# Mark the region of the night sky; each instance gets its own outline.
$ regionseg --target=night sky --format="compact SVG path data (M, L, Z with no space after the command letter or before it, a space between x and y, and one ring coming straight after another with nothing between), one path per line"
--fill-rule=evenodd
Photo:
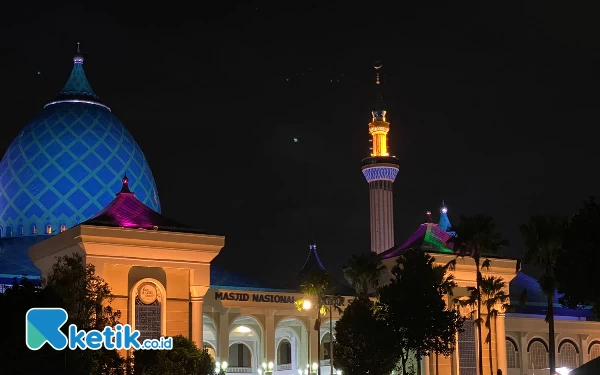
M338 273L351 254L370 249L368 186L360 170L361 159L369 155L368 123L375 97L373 60L382 60L385 77L384 98L391 123L390 150L399 158L400 170L394 186L396 243L400 243L425 220L425 212L432 209L435 221L442 198L447 202L451 222L457 223L460 215L481 213L493 216L511 245L504 255L522 257L523 247L517 226L536 213L571 215L588 195L599 195L598 153L600 37L597 10L521 4L518 8L460 6L430 7L391 2L393 8L367 2L312 5L300 1L276 8L263 4L210 8L198 1L189 9L163 3L158 8L134 8L46 4L41 7L31 4L3 11L0 17L0 73L2 80L0 155L17 134L61 90L70 73L77 41L81 42L85 71L93 89L130 131L146 155L158 187L164 215L226 238L226 246L215 262L223 266L265 278L290 276L301 268L312 240L316 241L322 261L328 269Z

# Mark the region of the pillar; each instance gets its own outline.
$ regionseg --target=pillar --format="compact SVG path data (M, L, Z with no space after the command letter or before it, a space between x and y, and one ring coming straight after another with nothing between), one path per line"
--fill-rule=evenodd
M316 362L316 363L320 365L320 362L318 356L318 336L319 332L314 329L316 318L309 318L309 324L308 329L310 333L309 335L310 345L310 360L311 372L312 370L312 364Z
M219 315L218 334L218 350L217 357L219 362L225 361L229 362L229 318L227 312L224 312Z
M580 349L580 357L579 364L580 366L588 362L589 358L588 353L588 340L590 336L586 335L580 335L581 340Z
M520 345L519 350L521 362L521 375L529 374L528 373L528 368L529 370L531 364L529 362L527 348L527 333L525 332L521 332L520 335Z
M191 338L194 342L198 348L203 349L203 316L202 311L203 301L203 297L191 297L191 307L192 313L191 320L192 318L191 327Z
M274 315L274 311L267 310L265 316L265 335L264 339L265 343L265 349L266 363L273 362L276 366L275 355L275 334Z
M496 348L497 364L497 368L501 370L503 374L507 374L507 367L506 344L505 313L498 313L495 320L496 332Z
M424 356L422 359L423 364L422 362L423 375L430 375L430 356ZM419 375L421 375L420 373Z

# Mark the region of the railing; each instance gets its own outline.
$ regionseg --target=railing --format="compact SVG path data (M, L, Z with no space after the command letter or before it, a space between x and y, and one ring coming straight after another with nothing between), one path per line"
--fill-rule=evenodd
M285 364L277 365L277 371L281 371L292 370L292 365L291 363L289 364Z
M321 360L320 363L320 367L329 366L330 366L330 361L331 363L330 359L325 359L327 360Z
M254 370L250 367L228 367L226 371L228 373L252 373L253 371Z

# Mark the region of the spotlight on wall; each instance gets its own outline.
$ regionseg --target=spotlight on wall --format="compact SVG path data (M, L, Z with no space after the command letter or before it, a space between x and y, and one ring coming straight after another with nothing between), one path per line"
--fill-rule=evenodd
M238 333L249 333L253 331L248 327L242 325L235 328L234 331Z

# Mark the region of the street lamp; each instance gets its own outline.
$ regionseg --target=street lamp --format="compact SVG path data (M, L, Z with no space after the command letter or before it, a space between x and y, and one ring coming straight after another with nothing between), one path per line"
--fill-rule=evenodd
M223 363L216 362L215 367L215 372L218 374L224 373L228 367L228 363L225 361L221 362Z
M308 311L313 307L311 301L306 297L302 303L303 310ZM309 344L308 349L308 363L307 365L309 373L310 371L310 333L308 329L307 330ZM317 336L318 356L317 360L320 361L320 329L317 333ZM314 374L318 371L318 375L321 375L320 366L315 362L312 367ZM315 306L317 310L317 319L319 319L320 310L320 306Z

